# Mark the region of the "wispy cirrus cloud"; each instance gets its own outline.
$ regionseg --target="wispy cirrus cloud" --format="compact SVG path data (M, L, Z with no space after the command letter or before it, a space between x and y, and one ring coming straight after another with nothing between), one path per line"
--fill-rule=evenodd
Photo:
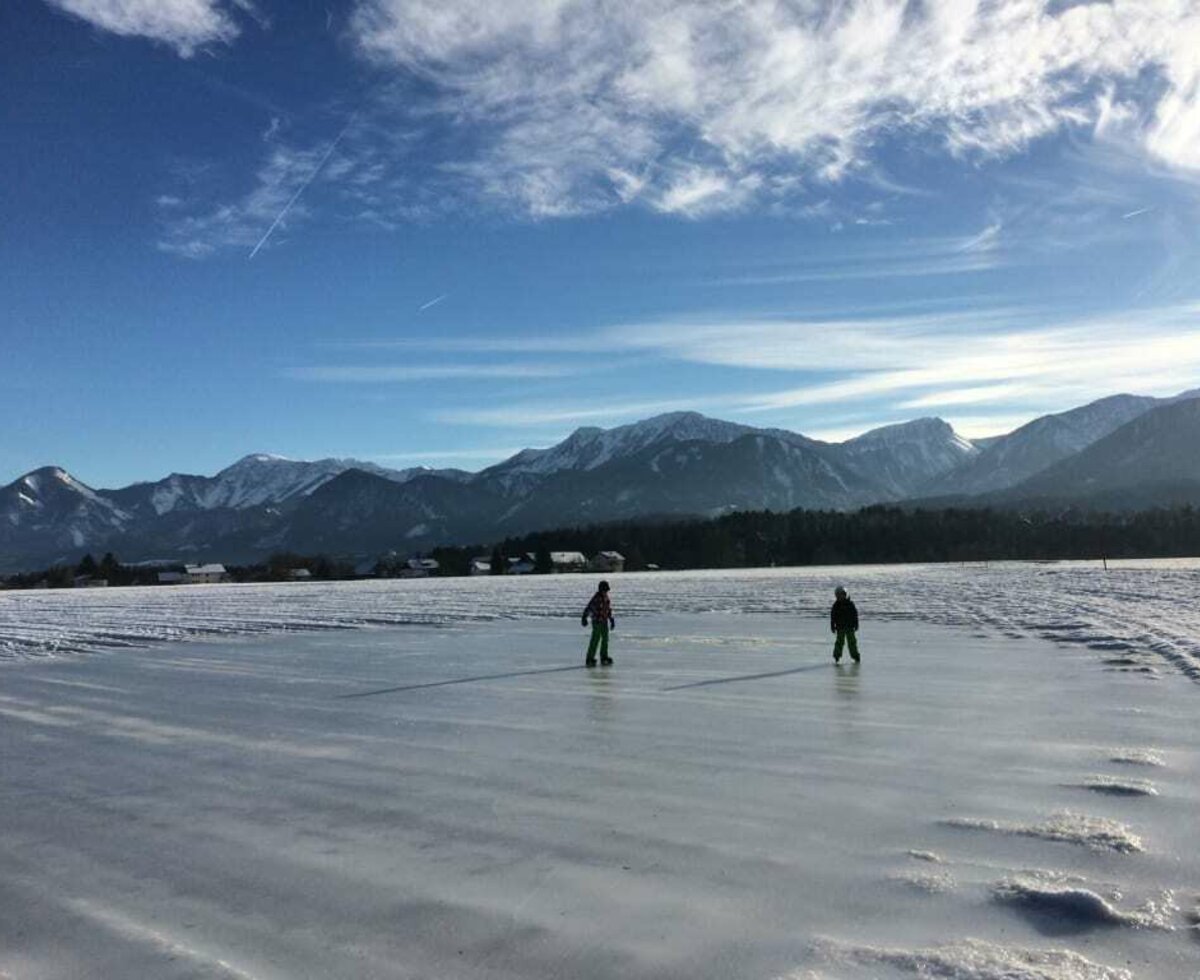
M884 248L848 250L831 257L812 259L782 267L778 264L749 271L715 276L702 280L706 286L749 287L810 283L915 278L979 273L1023 261L1014 253L1006 252L999 238L999 224L990 224L979 233L965 237L907 239ZM981 241L987 242L985 247L978 246Z
M631 206L690 219L750 210L785 213L841 227L889 222L892 215L858 211L870 196L896 199L939 189L899 183L888 173L895 154L975 167L1021 156L1041 139L1066 133L1081 147L1113 148L1176 179L1200 182L1200 12L1192 0L1127 0L1048 7L1043 0L925 0L850 0L787 4L772 0L634 0L603 5L587 0L357 0L345 28L358 53L378 69L363 98L361 123L350 128L324 176L338 191L324 203L339 215L389 228L483 205L527 217L546 220ZM272 147L253 190L212 204L193 203L165 239L170 250L194 256L245 243L270 183L262 179L282 154L312 163L329 143L293 139ZM191 52L201 37L226 38L236 27L218 0L144 0L134 8L192 11L196 41L179 40L178 50ZM957 261L964 269L981 264L1009 225L1007 218ZM50 0L61 7L112 11L128 7L113 0ZM1059 186L1055 208L1075 211ZM309 215L301 209L289 213L294 223Z
M253 7L245 0L124 0L45 0L52 6L85 21L102 30L128 37L141 37L169 45L182 57L190 57L198 48L208 44L232 42L241 32L230 8L253 13Z
M1090 390L1158 389L1200 377L1200 306L1190 304L1047 323L1045 312L1005 309L855 320L744 322L642 325L615 328L609 333L614 342L692 363L770 371L802 371L810 377L805 385L765 393L747 400L746 410L766 411L906 393L909 399L924 391L931 399L944 390L955 392L993 385L992 401L1023 397L1019 383L1036 383L1048 392L1078 392L1083 382Z
M877 144L896 137L924 140L957 157L998 158L1021 152L1041 137L1064 130L1117 136L1171 167L1200 170L1200 87L1194 52L1200 47L1200 12L1190 0L1121 0L1048 9L1042 0L983 3L935 0L916 6L902 0L784 5L772 0L698 4L676 0L633 0L616 6L569 0L498 4L485 0L362 0L350 26L361 49L378 63L416 73L440 92L440 112L475 127L479 137L457 172L481 195L513 203L535 216L579 213L636 201L656 210L694 217L775 198L873 170Z
M307 188L320 174L353 122L351 117L317 160L309 174L301 181L272 222L256 243L249 253L248 258L252 260L266 244L277 227L281 224ZM274 126L275 120L271 120Z
M826 420L851 408L873 412L878 422L923 409L969 420L975 434L983 434L1026 409L1022 420L1119 391L1164 395L1196 386L1200 371L1200 306L1190 303L1099 317L1053 319L1044 311L1005 308L857 319L748 321L741 319L630 324L600 330L603 346L615 354L637 355L643 364L682 362L730 371L729 380L718 388L710 379L703 394L629 403L610 399L515 403L437 413L440 420L503 427L531 427L592 421L621 421L651 413L689 409L748 417L780 414L811 419L817 431L833 430ZM750 369L767 378L794 375L800 380L790 385L746 387L744 372Z
M191 171L184 175L183 185L157 198L162 231L158 244L160 250L189 258L203 258L225 248L241 248L251 255L261 249L275 232L285 229L310 214L302 195L314 181L318 181L336 147L336 142L301 150L281 144L275 145L253 175L250 188L235 200L214 202L196 188ZM210 168L190 168L202 173Z

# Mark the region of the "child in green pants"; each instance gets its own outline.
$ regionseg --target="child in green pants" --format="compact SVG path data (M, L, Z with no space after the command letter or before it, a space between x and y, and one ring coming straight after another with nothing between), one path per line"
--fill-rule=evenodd
M861 661L857 645L856 634L859 624L856 606L848 597L845 589L839 586L835 591L835 601L831 608L831 631L836 634L833 656L835 663L840 662L844 645L848 645L850 656L855 663Z
M613 617L611 603L608 595L610 587L607 581L601 581L597 591L586 606L581 619L582 625L586 627L591 618L592 632L586 655L585 666L590 667L596 666L596 652L599 647L600 664L607 666L613 663L608 652L609 629L615 628L615 618Z

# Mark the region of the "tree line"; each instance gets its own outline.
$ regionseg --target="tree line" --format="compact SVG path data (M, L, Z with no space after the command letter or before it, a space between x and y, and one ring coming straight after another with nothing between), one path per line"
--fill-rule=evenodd
M466 574L471 557L491 554L491 559L530 554L541 556L551 550L575 550L590 555L605 549L623 553L629 571L653 565L666 569L760 567L774 565L803 565L1168 557L1200 556L1200 509L1185 507L1116 514L1076 512L1022 514L1008 510L954 509L925 510L876 505L853 512L798 510L784 513L766 511L738 512L711 519L635 521L536 532L508 538L491 548L438 548L432 553L447 574Z
M88 553L76 564L57 564L42 570L15 574L0 580L0 584L9 589L36 588L70 588L80 579L103 579L110 586L157 585L159 572L176 569L182 571L185 563L176 565L154 564L122 564L110 551L98 561ZM354 564L349 561L324 555L307 556L281 551L258 563L225 566L229 580L235 582L291 581L293 569L306 568L313 580L335 580L356 578Z
M710 519L640 520L534 532L489 545L437 547L427 554L438 561L438 575L468 575L472 558L486 557L495 571L505 568L509 557L532 556L536 572L550 571L549 551L579 551L589 555L605 550L623 553L627 570L750 567L803 565L1173 557L1200 556L1200 510L1189 506L1114 514L1088 512L1030 513L985 509L911 509L878 505L851 512L799 510L783 513L764 511L738 512ZM88 554L77 565L59 565L41 571L11 576L3 581L8 588L70 587L78 576L105 578L110 585L155 584L160 569L123 565L110 553L98 561ZM307 568L315 580L355 578L354 564L344 558L278 553L261 563L227 567L232 581L285 581L294 568Z

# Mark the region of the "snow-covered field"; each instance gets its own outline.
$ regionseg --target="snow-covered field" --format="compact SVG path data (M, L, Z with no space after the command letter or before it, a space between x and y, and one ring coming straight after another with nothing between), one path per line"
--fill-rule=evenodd
M624 615L669 612L824 614L834 585L844 583L872 619L977 627L1012 635L1033 635L1135 657L1143 667L1185 674L1200 682L1200 559L1114 562L1106 573L1098 563L872 566L637 574L619 576L620 607ZM364 581L344 583L302 583L0 593L0 660L83 652L218 635L423 624L443 625L534 617L571 617L585 604L596 577L538 577Z
M1078 565L791 570L614 576L614 668L580 668L585 633L577 622L594 577L193 588L0 595L0 629L11 661L0 673L0 975L5 978L646 977L848 980L939 977L954 980L1106 980L1200 976L1200 728L1197 724L1200 565L1150 562L1109 571ZM864 616L862 667L831 664L825 612L834 582L846 583Z

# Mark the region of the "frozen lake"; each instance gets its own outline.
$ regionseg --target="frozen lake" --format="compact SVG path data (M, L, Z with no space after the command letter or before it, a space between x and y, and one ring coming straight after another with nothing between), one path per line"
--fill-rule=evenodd
M0 695L0 976L17 978L588 977L1037 980L1195 977L1200 970L1200 851L1194 843L1200 802L1200 726L1196 726L1197 569L1185 563L1102 572L1085 566L825 570L614 577L614 668L584 671L579 617L593 578L0 594L0 629L10 647ZM825 611L833 582L845 582L863 612L863 666L832 665ZM169 636L190 642L114 648Z

